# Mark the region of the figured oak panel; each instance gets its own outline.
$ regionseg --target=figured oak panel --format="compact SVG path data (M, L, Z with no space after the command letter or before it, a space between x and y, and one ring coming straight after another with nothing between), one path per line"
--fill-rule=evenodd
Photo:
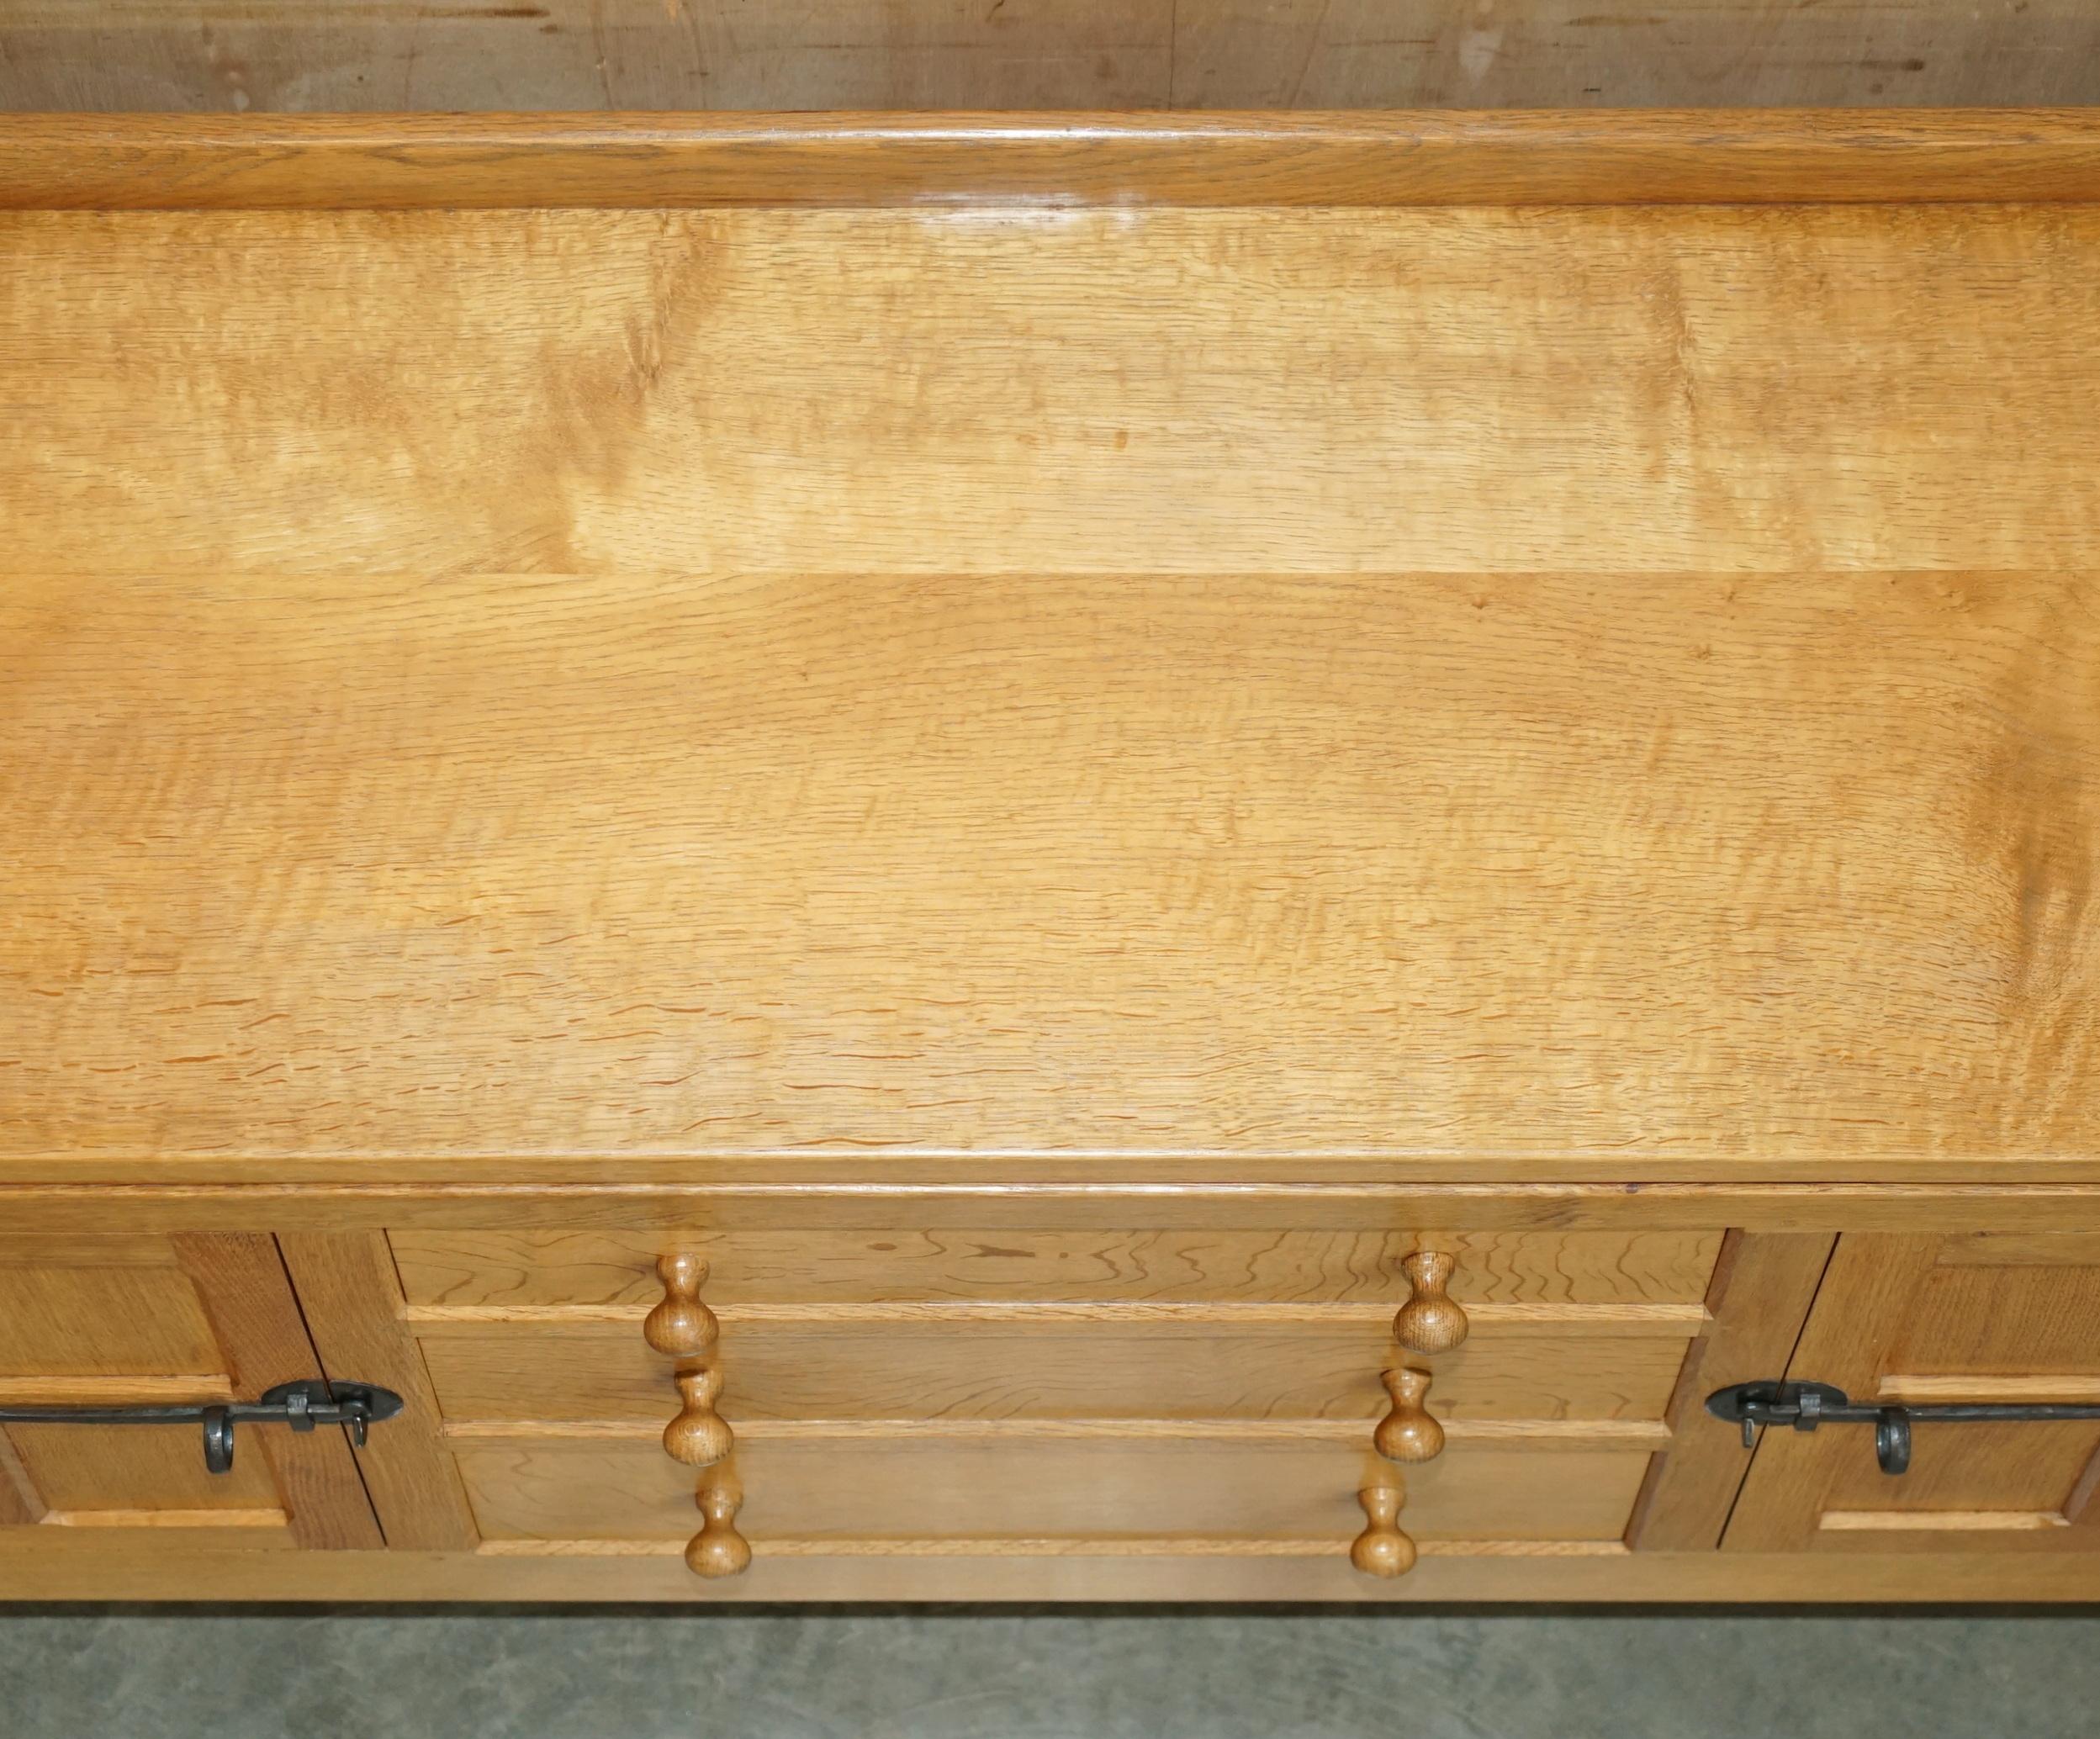
M24 212L0 215L0 389L19 433L0 457L6 570L17 574L923 574L1772 573L1801 569L2071 568L2088 561L2100 486L2086 462L2100 383L2100 209L2038 205L1097 212L992 206L943 211Z
M1409 1292L1399 1260L1426 1244L1456 1255L1450 1294L1463 1303L1694 1303L1703 1298L1721 1243L1720 1233L1682 1231L1426 1234L1230 1229L1112 1231L1003 1228L950 1229L902 1226L878 1230L595 1231L456 1231L400 1227L389 1238L408 1303L457 1308L653 1305L662 1292L653 1265L664 1250L690 1251L711 1263L707 1298L719 1304L992 1300L1060 1301L1404 1302Z
M29 846L0 870L10 914L0 993L13 1034L0 1152L50 1160L141 1151L424 1155L485 1176L509 1153L854 1155L865 1166L951 1153L1164 1156L1439 1155L1476 1173L1756 1171L1812 1176L2086 1163L2100 1127L2100 935L2081 894L2100 850L2100 592L2071 571L2015 574L1140 576L49 579L16 584L0 611L15 645L0 820ZM103 851L95 831L114 816L155 837L151 854Z

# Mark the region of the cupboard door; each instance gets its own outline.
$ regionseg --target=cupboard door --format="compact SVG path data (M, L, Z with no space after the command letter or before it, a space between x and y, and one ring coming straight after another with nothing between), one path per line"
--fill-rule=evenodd
M2100 1237L2073 1234L2015 1235L1980 1233L1935 1238L1849 1234L1841 1238L1786 1372L1768 1374L1836 1385L1856 1402L2100 1403ZM1909 1471L1894 1476L1880 1471L1870 1425L1830 1424L1812 1431L1764 1430L1722 1543L1736 1551L2092 1551L2100 1548L2100 1420L2076 1422L1917 1423Z
M263 1234L189 1235L0 1240L0 1406L107 1408L257 1398L272 1385L321 1376L274 1240ZM216 1476L204 1467L199 1426L15 1423L0 1428L0 1554L14 1527L209 1530L220 1545L377 1549L383 1541L341 1428L323 1426L304 1435L267 1424L240 1429L233 1467Z

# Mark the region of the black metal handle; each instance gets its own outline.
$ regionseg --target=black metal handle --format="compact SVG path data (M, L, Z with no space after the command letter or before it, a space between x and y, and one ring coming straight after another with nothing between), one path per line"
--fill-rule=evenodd
M201 1424L205 1467L211 1474L225 1474L233 1465L235 1425L246 1423L283 1423L299 1431L309 1432L321 1424L347 1426L355 1445L364 1446L368 1424L398 1416L405 1404L400 1395L381 1387L357 1382L307 1380L272 1386L256 1402L222 1402L101 1408L0 1408L0 1424Z
M1875 1428L1876 1460L1884 1473L1900 1476L1909 1469L1912 1454L1912 1426L1915 1423L2100 1421L2100 1404L1955 1403L1910 1404L1853 1402L1842 1389L1818 1382L1762 1380L1719 1389L1706 1398L1706 1410L1716 1418L1741 1425L1745 1448L1753 1447L1758 1428L1773 1425L1812 1432L1824 1424L1871 1423Z

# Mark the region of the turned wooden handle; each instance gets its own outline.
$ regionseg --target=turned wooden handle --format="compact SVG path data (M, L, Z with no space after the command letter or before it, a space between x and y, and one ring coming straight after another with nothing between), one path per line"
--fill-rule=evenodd
M1375 1430L1373 1441L1378 1454L1389 1461L1405 1463L1426 1462L1439 1456L1444 1446L1444 1432L1439 1423L1425 1410L1424 1403L1431 1380L1430 1372L1397 1367L1382 1372L1382 1379L1391 1399L1391 1409Z
M733 1444L733 1430L715 1409L723 1388L723 1377L718 1367L710 1366L680 1373L674 1379L683 1402L681 1411L666 1427L662 1437L664 1449L673 1458L690 1466L706 1467L722 1461L730 1452Z
M702 1578L717 1578L738 1574L747 1568L751 1560L751 1548L734 1527L734 1519L743 1504L742 1490L731 1481L721 1480L701 1486L696 1494L696 1502L704 1518L702 1528L690 1542L684 1555L688 1568Z
M1397 1519L1404 1502L1404 1490L1397 1484L1369 1488L1358 1492L1358 1500L1367 1516L1367 1526L1352 1544L1350 1557L1354 1568L1366 1574L1383 1578L1397 1578L1412 1569L1419 1556L1414 1541L1397 1526Z
M661 1257L656 1269L664 1288L664 1298L646 1317L642 1329L646 1343L659 1354L685 1358L702 1356L714 1349L719 1337L719 1324L714 1314L697 1296L709 1273L707 1263L697 1255L681 1252Z
M1451 1350L1466 1340L1469 1325L1465 1311L1447 1297L1447 1288L1455 1265L1452 1256L1441 1252L1422 1251L1404 1258L1400 1265L1413 1289L1411 1297L1397 1312L1394 1324L1394 1336L1402 1347L1418 1355L1430 1356Z

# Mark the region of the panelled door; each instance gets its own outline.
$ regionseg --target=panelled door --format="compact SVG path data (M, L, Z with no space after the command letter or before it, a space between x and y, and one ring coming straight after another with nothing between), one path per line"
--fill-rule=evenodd
M2100 1236L1978 1233L1949 1236L1844 1235L1839 1240L1787 1370L1768 1375L1833 1385L1855 1401L1903 1403L2100 1403ZM1870 1424L1823 1424L1813 1431L1764 1430L1722 1541L1726 1549L1744 1551L2100 1551L2100 1422L1919 1422L1913 1425L1908 1471L1882 1472Z
M0 1408L120 1408L257 1399L271 1386L321 1376L274 1239L246 1234L0 1239ZM206 1468L200 1425L16 1423L0 1425L0 1566L23 1530L201 1530L218 1546L378 1548L382 1537L341 1426L323 1426L302 1434L273 1424L238 1427L232 1467L215 1474Z

